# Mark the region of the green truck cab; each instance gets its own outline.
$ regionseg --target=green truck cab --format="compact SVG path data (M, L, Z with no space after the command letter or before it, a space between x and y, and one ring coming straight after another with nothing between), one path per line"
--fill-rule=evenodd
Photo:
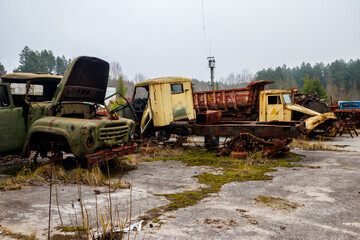
M24 157L28 156L31 151L37 151L44 157L50 151L71 153L76 157L91 157L100 160L114 155L112 149L120 150L122 145L127 145L132 138L135 125L132 120L122 118L113 120L111 117L98 115L96 111L104 101L108 78L109 64L105 61L92 57L77 57L69 66L63 77L54 75L44 74L15 73L2 75L0 86L0 153L12 152L21 150Z

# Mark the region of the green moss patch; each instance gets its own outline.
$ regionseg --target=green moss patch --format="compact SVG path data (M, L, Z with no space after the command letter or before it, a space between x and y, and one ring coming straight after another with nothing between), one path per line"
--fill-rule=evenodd
M172 211L194 205L211 194L218 193L224 184L232 182L255 181L269 180L273 177L264 174L268 172L275 171L273 168L278 167L299 167L302 165L296 165L292 163L302 160L298 155L292 154L289 156L276 159L265 159L259 160L259 156L253 157L255 156L250 155L244 160L227 157L216 157L214 153L211 153L205 150L186 150L185 154L173 156L148 158L143 161L162 161L173 160L180 161L189 166L209 166L221 172L220 174L215 174L207 172L197 175L199 182L206 185L206 187L202 187L192 191L186 191L181 193L171 194L155 194L158 196L163 196L171 202L166 205L147 211L145 215L140 217L141 220L147 221L159 218L164 212Z

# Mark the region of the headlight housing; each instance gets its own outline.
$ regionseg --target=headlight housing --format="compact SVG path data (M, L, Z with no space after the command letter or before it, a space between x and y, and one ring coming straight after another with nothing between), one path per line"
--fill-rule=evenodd
M134 138L134 133L131 129L129 132L129 139L133 140Z

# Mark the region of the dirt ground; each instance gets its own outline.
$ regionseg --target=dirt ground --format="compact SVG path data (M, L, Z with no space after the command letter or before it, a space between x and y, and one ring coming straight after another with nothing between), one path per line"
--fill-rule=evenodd
M277 168L275 172L266 173L273 176L273 180L263 181L232 182L223 185L221 191L206 198L196 205L165 213L153 222L148 222L136 236L132 233L130 239L214 239L360 239L360 164L360 138L351 139L348 135L330 140L327 144L335 145L343 151L309 151L297 149L292 151L302 156L302 160L297 163L308 167ZM209 167L188 167L177 161L157 161L138 163L138 169L127 173L123 180L132 183L133 189L119 189L110 195L113 203L113 209L117 207L120 218L125 218L131 212L131 222L135 223L137 217L143 215L147 210L154 209L170 202L164 197L155 194L176 193L195 189L201 186L194 176L206 172L217 172ZM49 214L49 186L34 186L19 190L0 192L0 226L12 232L27 235L36 234L37 239L46 239ZM108 209L109 194L94 194L95 187L83 186L79 189L77 185L54 185L52 194L51 229L53 236L59 232L54 228L63 224L68 226L74 223L80 214L79 191L81 191L82 198L93 225L95 224L95 209ZM12 239L1 232L0 239ZM266 196L271 202L256 200ZM107 189L95 189L105 192Z

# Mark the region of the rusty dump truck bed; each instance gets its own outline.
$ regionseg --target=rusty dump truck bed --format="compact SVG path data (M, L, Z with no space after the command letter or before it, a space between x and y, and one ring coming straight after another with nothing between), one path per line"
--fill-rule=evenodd
M205 112L208 110L221 110L224 116L229 115L233 115L234 113L242 115L244 119L253 120L257 118L259 110L259 97L260 91L264 90L264 86L274 82L262 80L260 81L252 82L245 88L232 89L222 90L208 91L198 92L193 93L194 107L198 113Z

